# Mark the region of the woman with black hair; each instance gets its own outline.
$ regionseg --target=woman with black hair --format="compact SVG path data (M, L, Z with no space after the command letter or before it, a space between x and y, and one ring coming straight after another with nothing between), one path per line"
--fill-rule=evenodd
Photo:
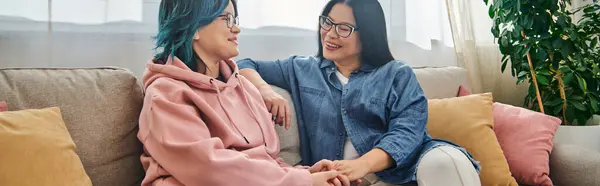
M317 55L308 57L296 56L281 60L271 61L258 61L250 59L244 59L237 62L241 70L240 74L244 76L258 88L275 121L279 124L289 126L290 115L287 101L273 91L269 85L275 85L289 91L296 106L301 145L302 165L311 165L322 159L336 160L336 168L347 176L352 181L360 179L381 185L415 183L428 186L449 185L480 185L479 174L480 166L465 149L451 142L432 138L426 130L428 111L427 100L411 67L393 58L388 45L384 14L378 0L331 0L325 7L319 19L319 46Z

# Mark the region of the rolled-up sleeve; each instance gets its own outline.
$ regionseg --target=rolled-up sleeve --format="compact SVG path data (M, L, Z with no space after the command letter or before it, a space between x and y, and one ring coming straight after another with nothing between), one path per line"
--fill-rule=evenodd
M426 128L428 113L428 104L425 96L412 69L405 65L396 76L397 82L390 95L390 103L389 108L390 118L388 128L388 132L384 134L376 144L374 148L380 148L389 154L394 161L393 166L379 173L383 180L392 183L394 182L392 173L399 169L403 169L415 163L419 151L426 134Z

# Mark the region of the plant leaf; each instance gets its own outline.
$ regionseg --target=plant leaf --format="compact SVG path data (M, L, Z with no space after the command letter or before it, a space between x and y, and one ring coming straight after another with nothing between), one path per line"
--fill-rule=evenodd
M560 107L555 107L553 111L553 115L555 116L559 116L559 114L560 114L562 110L562 106L558 106ZM561 99L561 103L562 105L562 101ZM559 118L562 118L562 116L560 115L561 117Z
M547 68L543 68L538 70L537 69L536 73L542 75L547 75L547 76L551 75L548 69Z
M587 89L587 84L585 80L586 79L583 79L580 75L576 75L578 82L579 85L581 90L585 93Z
M564 27L566 27L566 22L564 16L560 15L557 15L557 19L556 22L559 26Z
M569 105L565 111L566 118L565 119L568 123L572 123L575 116L575 111L573 107L574 106Z
M494 6L490 6L488 10L488 13L489 17L493 19L495 16L495 11ZM489 0L484 0L486 3L487 5L487 1Z
M595 48L598 43L598 38L593 38L590 45L591 48Z
M568 73L564 76L563 80L563 84L564 82L565 86L567 86L573 82L574 78L574 74L572 73Z
M553 48L558 49L562 48L563 41L562 38L556 38L553 42L552 44Z
M550 84L549 83L548 77L547 79L546 76L540 75L536 75L537 80L539 84L546 85Z
M550 101L544 102L544 105L551 106L557 106L563 103L563 100L561 98L557 97L556 99Z
M569 100L580 101L584 99L582 96L576 95L574 96L572 96L567 99Z
M517 77L523 77L527 75L529 73L525 71L521 71L519 72Z
M570 37L570 39L574 41L578 39L578 33L576 31L572 31L574 32L571 32Z
M532 28L534 23L533 19L525 19L527 20L526 23L525 28L527 29L531 29Z
M567 67L563 67L559 69L559 71L564 73L568 73L572 72L570 68Z
M503 56L501 64L502 65L501 67L501 71L503 74L505 70L508 62L509 56L510 55L506 55L504 56Z
M500 44L504 47L510 46L509 45L508 38L505 38L503 37L498 40L500 40Z
M595 74L596 74L600 75L600 68L599 64L592 64L592 73Z
M536 54L536 57L538 60L543 62L544 61L547 59L547 53L544 49L540 48L538 48L538 50Z
M587 111L587 109L582 103L578 102L570 102L575 108L581 111Z
M600 112L600 110L598 102L595 96L595 95L590 94L588 95L590 102L590 104L594 113L596 113Z

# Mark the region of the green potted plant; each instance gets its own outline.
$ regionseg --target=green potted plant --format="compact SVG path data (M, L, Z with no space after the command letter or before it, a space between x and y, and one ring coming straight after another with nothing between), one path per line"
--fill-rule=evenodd
M594 139L599 137L600 131L598 126L591 130L587 127L564 127L568 126L581 126L598 122L593 120L594 115L600 115L600 47L599 43L600 31L600 5L595 3L570 9L571 0L496 0L492 1L484 0L489 7L489 15L493 20L491 31L499 44L500 51L503 55L501 62L501 71L504 72L510 62L511 75L515 77L517 85L526 81L530 83L528 94L526 94L523 107L561 118L563 122L559 132L570 133L563 139L574 139L591 140L580 135L594 135ZM581 19L573 22L573 15L578 12L583 12ZM599 148L600 144L588 144L594 145ZM580 132L569 132L573 129ZM600 143L600 139L595 141Z

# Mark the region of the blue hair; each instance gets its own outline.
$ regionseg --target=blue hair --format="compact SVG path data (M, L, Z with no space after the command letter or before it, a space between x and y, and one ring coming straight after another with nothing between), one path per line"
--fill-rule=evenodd
M202 62L202 59L194 52L192 43L195 32L200 28L211 23L215 19L225 10L230 0L162 0L160 4L158 20L159 25L158 34L154 37L155 41L155 46L154 50L163 49L154 56L154 63L164 64L169 56L176 56L185 63L188 67L194 71L198 71L198 62ZM234 6L236 16L238 14L235 0L231 0Z

